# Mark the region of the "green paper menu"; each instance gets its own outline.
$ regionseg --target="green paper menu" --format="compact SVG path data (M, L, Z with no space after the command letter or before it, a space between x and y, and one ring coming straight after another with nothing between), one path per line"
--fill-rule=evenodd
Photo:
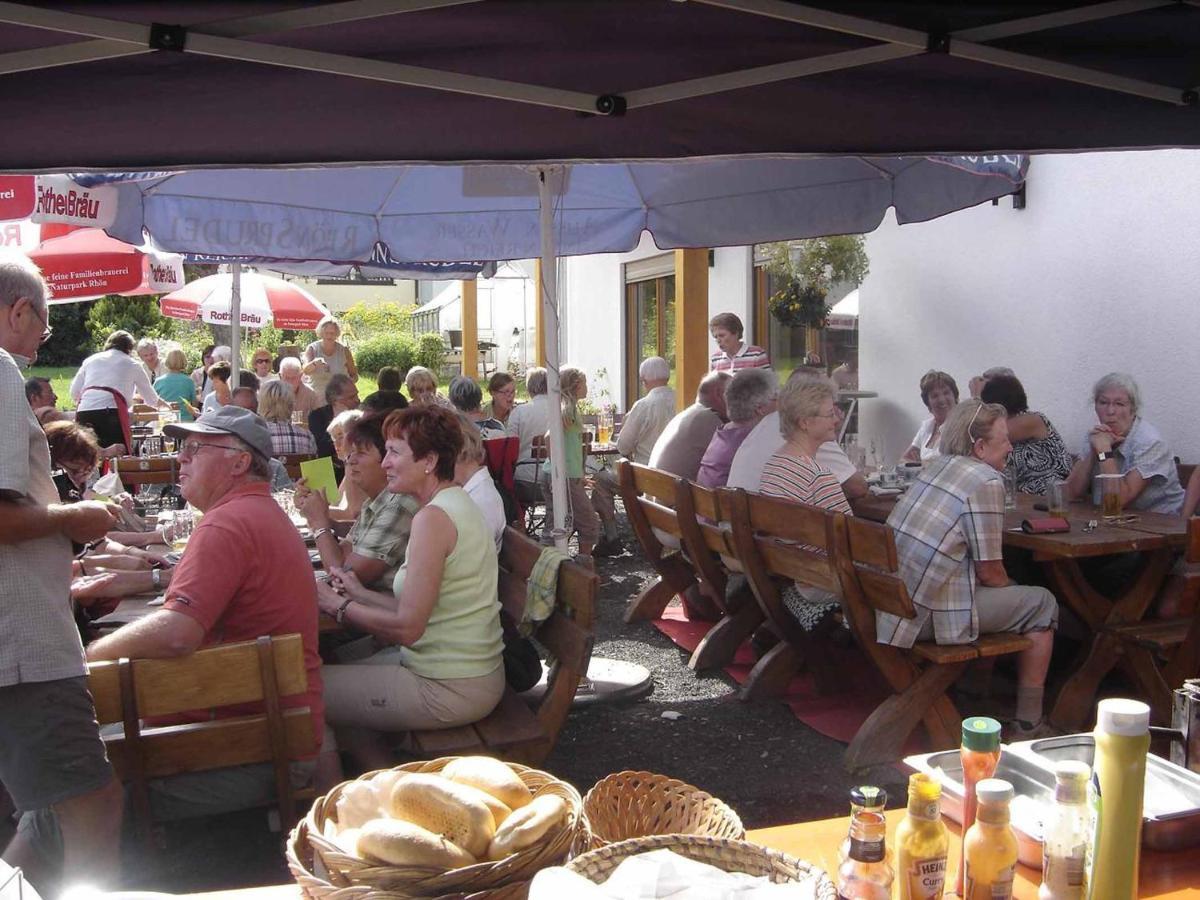
M324 491L328 502L332 505L339 501L339 492L331 457L323 457L305 461L300 463L301 474L308 488L314 491Z

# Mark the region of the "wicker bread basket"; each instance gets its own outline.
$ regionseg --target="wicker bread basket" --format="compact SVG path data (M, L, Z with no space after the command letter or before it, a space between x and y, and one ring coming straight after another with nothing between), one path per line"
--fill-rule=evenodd
M739 841L745 838L745 831L739 816L724 802L693 786L674 778L641 771L624 771L604 777L592 787L583 800L584 811L591 831L591 848L595 849L611 843L644 836L671 834L702 835Z
M681 835L654 835L614 843L578 856L566 864L566 868L598 884L604 882L622 861L631 856L654 850L667 849L693 860L711 865L728 872L741 872L754 876L768 876L772 883L798 883L811 888L811 896L821 900L836 900L837 892L834 883L823 870L781 852L745 842L710 837Z
M567 824L537 844L497 862L484 861L471 866L450 870L380 865L346 853L324 836L325 820L335 817L336 802L348 781L316 800L307 817L293 831L287 847L288 865L305 895L315 900L353 900L370 895L388 900L483 894L491 900L508 900L525 896L529 880L543 867L563 864L574 846L586 847L589 835L579 793L569 784L541 771L513 763L507 763L536 797L545 794L559 796L567 803ZM446 757L434 760L410 763L396 767L397 771L437 774L456 757ZM368 780L378 772L364 774L360 780Z

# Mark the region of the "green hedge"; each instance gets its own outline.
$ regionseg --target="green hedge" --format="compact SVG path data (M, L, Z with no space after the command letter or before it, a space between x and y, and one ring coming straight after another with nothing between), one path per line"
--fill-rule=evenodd
M356 365L361 372L374 376L384 366L395 366L404 374L416 363L418 349L411 337L401 334L379 335L357 344L353 349Z
M440 334L432 333L425 333L418 336L415 359L416 363L430 369L439 380L446 355L446 344Z

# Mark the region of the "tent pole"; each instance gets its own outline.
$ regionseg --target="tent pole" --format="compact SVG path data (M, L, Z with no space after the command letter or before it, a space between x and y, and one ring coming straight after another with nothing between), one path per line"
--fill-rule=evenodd
M230 315L231 329L231 362L232 370L229 383L231 392L238 389L240 380L241 360L241 328L240 324L241 296L241 264L235 261L231 266L232 282Z
M556 264L553 212L553 198L547 178L548 169L540 166L537 170L539 197L541 265L539 306L543 309L543 321L545 328L539 331L538 340L542 345L547 367L547 383L550 412L549 422L551 487L553 506L553 533L555 546L566 552L569 532L566 526L567 496L567 481L564 466L564 437L560 395L559 372L560 366L557 303Z

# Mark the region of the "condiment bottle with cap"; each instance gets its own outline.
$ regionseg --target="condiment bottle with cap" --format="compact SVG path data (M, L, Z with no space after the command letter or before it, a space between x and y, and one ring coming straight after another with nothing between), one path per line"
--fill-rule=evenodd
M1089 793L1094 825L1088 881L1090 900L1124 900L1137 896L1144 797L1146 758L1150 745L1149 722L1150 710L1147 704L1131 699L1105 699L1098 704L1095 734L1095 761Z
M1003 779L988 778L979 782L976 789L978 803L976 820L967 833L964 843L964 900L1007 900L1011 899L1018 854L1017 838L1010 824L1010 804L1014 795L1013 786Z
M872 785L860 785L852 788L849 792L851 821L857 813L865 811L884 813L888 798L886 789ZM839 865L847 860L849 854L851 838L848 834L839 847Z
M956 893L963 896L966 855L966 841L968 830L975 821L977 797L976 788L978 783L993 776L998 768L1001 751L1001 725L996 719L980 716L971 716L962 721L962 740L960 752L963 774L962 852L956 880Z
M930 775L918 772L910 776L908 788L908 805L906 818L898 826L895 837L896 857L896 870L899 900L934 900L943 896L945 884L949 836L940 814L941 784Z
M890 900L893 880L893 872L886 858L886 822L882 812L863 810L855 813L852 818L849 831L850 845L848 858L839 866L837 882L838 897L842 900Z
M1058 763L1055 770L1056 784L1054 804L1043 824L1043 877L1038 896L1039 900L1083 900L1087 890L1086 867L1087 850L1090 838L1090 815L1087 803L1088 783L1091 773L1090 767L1080 761L1066 760Z

